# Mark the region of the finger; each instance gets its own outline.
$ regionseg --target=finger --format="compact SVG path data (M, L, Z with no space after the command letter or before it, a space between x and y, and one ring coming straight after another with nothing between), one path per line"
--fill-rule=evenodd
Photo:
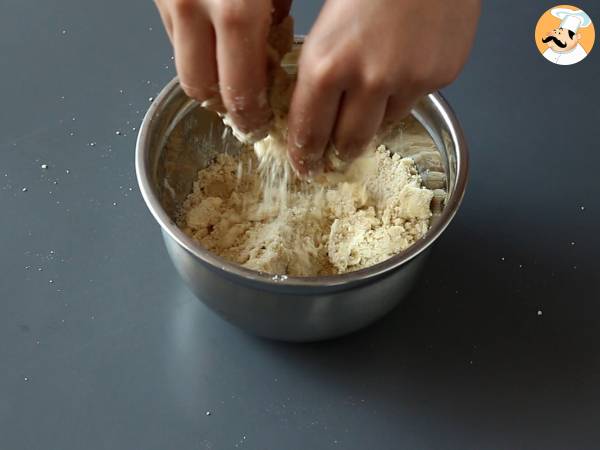
M155 0L155 3L159 12L162 21L168 36L173 45L173 25L172 20L167 8L164 5L162 0Z
M261 11L255 12L247 10L248 6L240 6L228 12L228 8L214 19L217 41L217 61L220 89L224 104L237 127L244 132L249 132L262 128L269 122L271 114L267 99L267 40L270 18L268 9L265 16Z
M410 113L412 107L418 98L419 97L414 95L408 96L403 96L396 95L389 97L385 113L384 121L388 123L397 123L406 118Z
M180 79L180 84L188 96L201 101L211 98L218 94L218 79L216 65L214 32L209 21L201 12L194 11L186 14L176 14L172 16L173 24L173 36L176 66Z
M387 95L375 95L365 90L355 90L346 92L343 99L334 132L334 142L338 157L344 161L351 161L362 154L379 129L383 120L387 103Z
M282 22L289 14L291 8L292 0L273 0L273 5L272 20L273 24L278 24Z
M289 129L288 134L288 150L292 164L298 173L302 175L307 175L312 172L318 172L322 167L324 152L330 141L338 112L342 93L338 88L332 87L324 88L302 78L302 66L299 72L298 82L294 91L288 118Z

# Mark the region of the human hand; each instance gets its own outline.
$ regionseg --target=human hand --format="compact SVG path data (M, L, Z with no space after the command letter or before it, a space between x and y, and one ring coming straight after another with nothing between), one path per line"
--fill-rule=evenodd
M297 171L302 174L321 171L324 163L324 153L329 143L333 142L338 157L346 162L358 157L384 121L396 121L405 117L416 100L423 95L447 85L456 78L467 59L475 33L480 7L480 0L327 0L316 23L305 41L299 63L298 79L290 108L288 142L291 161Z
M292 0L155 0L168 35L174 47L176 64L181 86L187 95L200 101L221 97L223 104L237 127L243 132L248 132L261 128L270 120L271 114L266 95L267 87L267 39L271 22L278 23L288 15Z

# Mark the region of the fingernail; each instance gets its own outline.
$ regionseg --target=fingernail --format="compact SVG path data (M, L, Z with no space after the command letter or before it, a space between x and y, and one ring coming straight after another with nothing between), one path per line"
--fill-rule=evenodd
M304 157L298 158L289 158L292 162L292 166L296 174L299 178L304 179L310 178L323 171L323 166L322 161L311 161Z
M317 160L319 161L314 161L308 164L307 168L307 172L308 178L313 178L319 175L324 172L324 161L321 159Z
M325 154L325 170L329 172L345 172L351 163L340 158L340 154L334 146L330 146Z
M363 153L366 149L366 145L344 144L338 144L334 148L333 154L340 160L346 162L351 162Z

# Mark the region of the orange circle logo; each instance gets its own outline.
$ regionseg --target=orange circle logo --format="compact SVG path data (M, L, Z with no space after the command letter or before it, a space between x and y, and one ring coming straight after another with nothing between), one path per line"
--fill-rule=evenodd
M570 65L575 64L585 59L592 50L595 40L595 29L591 19L584 11L577 7L569 5L559 5L546 11L538 21L535 32L535 43L541 54L549 61L558 65Z

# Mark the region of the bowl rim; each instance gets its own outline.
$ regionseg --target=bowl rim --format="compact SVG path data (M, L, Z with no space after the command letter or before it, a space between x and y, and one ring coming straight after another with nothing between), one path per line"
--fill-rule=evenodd
M430 228L424 237L400 253L375 265L348 273L335 275L303 277L293 276L281 276L252 270L231 262L205 249L180 229L163 208L151 183L152 168L148 156L153 121L160 113L165 103L181 90L177 76L166 85L152 103L145 115L139 130L136 144L135 165L137 179L141 194L149 210L164 232L185 250L217 272L266 287L332 288L347 287L368 282L391 273L415 258L429 248L440 236L448 226L456 214L464 196L468 179L469 164L468 149L464 133L452 108L439 92L430 93L426 97L440 114L448 129L456 152L456 174L455 189L446 201L446 206L436 222ZM415 114L411 112L417 121Z

